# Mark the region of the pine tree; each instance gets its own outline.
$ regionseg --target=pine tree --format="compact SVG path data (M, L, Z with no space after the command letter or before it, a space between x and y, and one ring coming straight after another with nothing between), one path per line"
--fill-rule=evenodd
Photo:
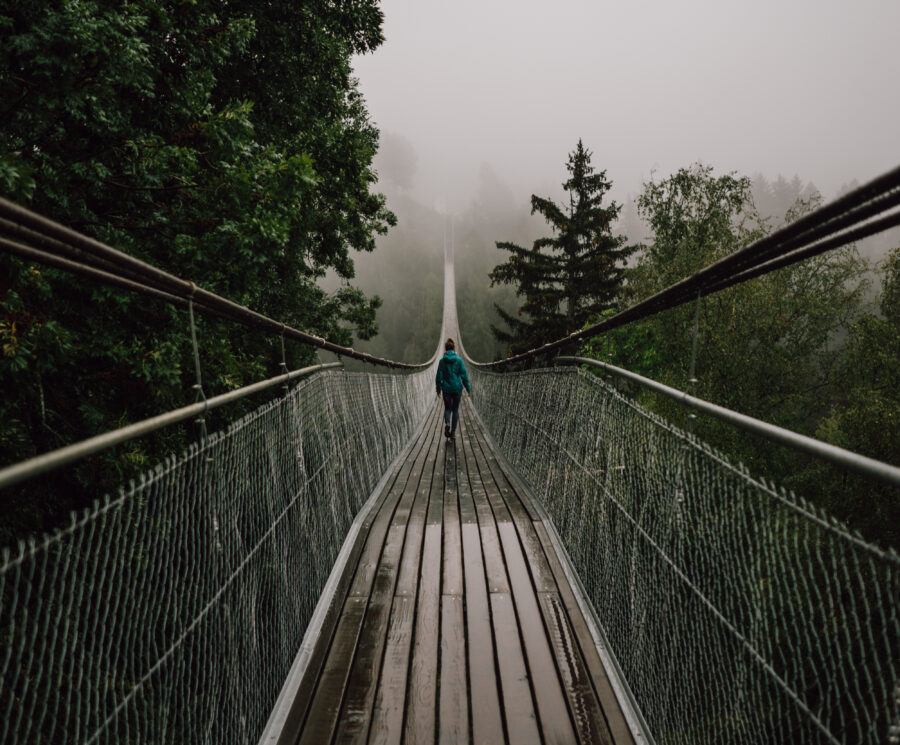
M614 201L603 207L603 199L611 185L604 170L596 173L590 163L591 153L579 140L566 165L570 177L562 184L569 197L568 207L558 205L551 200L531 195L532 214L538 211L553 228L553 236L537 239L530 250L509 242L496 242L497 248L511 252L511 257L490 272L491 283L513 284L524 301L515 317L495 304L496 312L509 327L508 331L491 326L495 337L508 345L510 354L516 354L565 336L583 327L588 320L615 306L624 282L624 262L636 248L624 245L626 238L612 235L611 228L621 208Z

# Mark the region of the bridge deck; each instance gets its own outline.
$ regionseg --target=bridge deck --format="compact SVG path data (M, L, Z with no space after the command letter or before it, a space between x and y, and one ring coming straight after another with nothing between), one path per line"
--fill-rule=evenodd
M330 742L413 743L633 743L574 595L540 518L486 440L465 401L455 444L444 440L437 404L417 441L368 516L290 710L279 742L322 745Z

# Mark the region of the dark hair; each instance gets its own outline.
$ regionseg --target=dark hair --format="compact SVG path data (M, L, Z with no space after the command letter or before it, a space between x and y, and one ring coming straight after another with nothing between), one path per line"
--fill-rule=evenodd
M445 343L445 351L447 351L455 349L455 344L454 340L450 337L448 337Z

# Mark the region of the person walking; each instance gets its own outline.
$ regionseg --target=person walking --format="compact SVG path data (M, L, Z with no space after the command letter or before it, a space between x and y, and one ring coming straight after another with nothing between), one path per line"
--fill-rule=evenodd
M436 375L436 388L438 397L443 396L445 409L444 414L444 435L448 440L453 441L459 418L458 410L461 401L463 386L471 397L471 387L464 363L455 351L455 343L452 338L448 338L445 343L445 354L439 363Z

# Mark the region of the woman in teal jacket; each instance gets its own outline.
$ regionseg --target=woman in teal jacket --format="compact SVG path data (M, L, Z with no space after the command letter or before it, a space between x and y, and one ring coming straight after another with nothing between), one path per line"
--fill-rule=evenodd
M459 417L458 409L461 401L463 386L471 398L471 388L463 360L455 352L455 343L452 338L448 338L445 344L445 354L439 363L436 375L436 385L437 395L443 397L445 407L444 418L445 422L444 431L445 436L450 440L454 439Z

